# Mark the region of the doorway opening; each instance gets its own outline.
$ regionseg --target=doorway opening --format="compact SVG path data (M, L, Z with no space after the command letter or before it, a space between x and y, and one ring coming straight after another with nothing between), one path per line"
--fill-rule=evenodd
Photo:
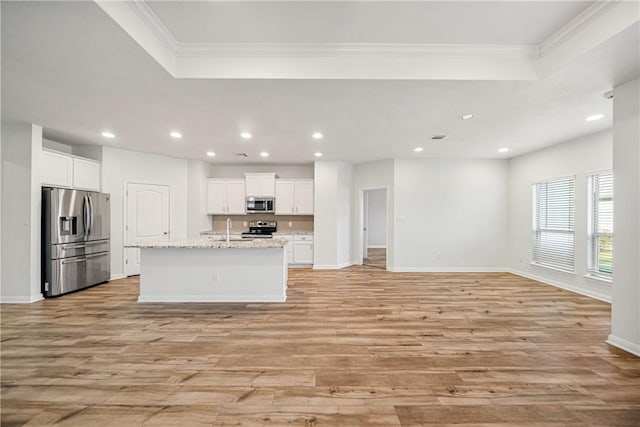
M363 233L362 248L362 264L367 266L384 269L387 269L387 189L385 188L363 190L363 201L362 210L363 214L362 229Z

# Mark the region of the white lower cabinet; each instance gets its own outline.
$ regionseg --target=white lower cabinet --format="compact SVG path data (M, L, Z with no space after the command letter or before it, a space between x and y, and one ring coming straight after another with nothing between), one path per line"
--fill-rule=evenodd
M305 234L303 235L280 235L276 237L279 238L286 239L288 243L286 247L288 260L289 264L293 266L302 265L313 265L313 235L309 234Z

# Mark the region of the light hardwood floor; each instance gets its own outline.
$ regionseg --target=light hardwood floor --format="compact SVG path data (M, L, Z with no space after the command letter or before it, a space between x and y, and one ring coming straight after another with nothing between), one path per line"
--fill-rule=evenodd
M1 425L135 426L139 425L194 426L198 425L399 426L459 424L465 425L638 426L640 421L640 359L605 344L610 327L610 305L510 274L442 274L392 273L370 267L354 267L337 271L291 270L287 303L261 304L136 304L138 278L120 280L60 298L27 305L2 305L1 327Z
M386 248L370 248L366 251L368 252L368 257L363 259L363 264L369 266L386 269Z

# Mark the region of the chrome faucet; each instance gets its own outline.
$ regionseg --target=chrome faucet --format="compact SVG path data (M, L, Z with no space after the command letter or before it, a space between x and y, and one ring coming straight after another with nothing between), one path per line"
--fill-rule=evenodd
M226 241L229 242L230 240L230 229L232 226L232 222L230 218L227 218L226 221Z

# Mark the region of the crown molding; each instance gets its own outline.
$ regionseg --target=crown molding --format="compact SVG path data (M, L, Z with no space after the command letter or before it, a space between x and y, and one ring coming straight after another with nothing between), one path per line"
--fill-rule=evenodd
M544 56L554 49L561 45L574 36L601 16L619 4L619 1L603 0L605 1L597 1L551 36L539 45L540 56Z
M175 53L177 50L179 44L177 40L147 4L144 0L136 0L132 1L128 1L124 2L140 19L147 27L164 45Z
M536 59L540 53L536 46L466 45L420 44L349 43L302 43L298 44L236 43L178 43L175 57L194 57L198 58L207 57L269 57L312 58L316 57L329 58L353 58L364 57L385 59L386 58L422 59L429 58L492 58L515 59Z

